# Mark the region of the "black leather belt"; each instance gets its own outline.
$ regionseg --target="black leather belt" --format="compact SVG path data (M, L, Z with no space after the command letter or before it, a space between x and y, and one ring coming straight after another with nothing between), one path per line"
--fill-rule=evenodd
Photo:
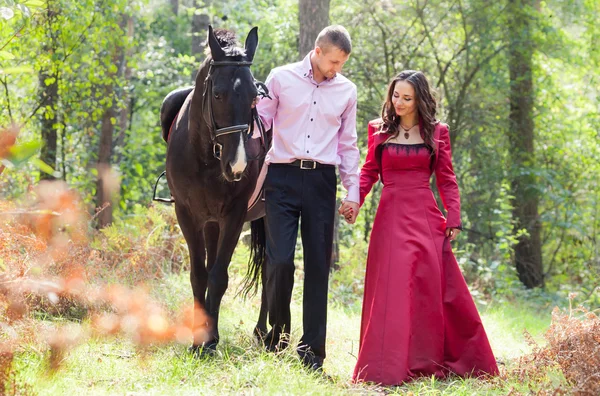
M291 166L298 167L301 169L308 170L328 168L335 168L335 165L327 164L322 164L318 162L310 160L296 160L289 163L272 163L268 166Z

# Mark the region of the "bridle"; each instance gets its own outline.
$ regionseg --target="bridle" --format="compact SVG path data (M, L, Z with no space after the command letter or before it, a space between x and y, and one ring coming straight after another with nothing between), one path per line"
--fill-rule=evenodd
M209 64L209 70L204 84L203 99L203 106L204 118L209 130L210 137L213 147L213 155L217 160L221 160L222 146L217 140L218 137L230 134L240 133L245 142L252 135L254 130L254 125L240 124L221 128L217 128L214 118L212 104L213 68L225 66L250 67L253 63L250 61L217 61L211 60ZM268 93L268 89L265 84L254 79L254 83L258 90L258 94L262 97L270 97ZM264 143L264 128L255 107L252 110L252 117L258 126L261 134L261 138Z

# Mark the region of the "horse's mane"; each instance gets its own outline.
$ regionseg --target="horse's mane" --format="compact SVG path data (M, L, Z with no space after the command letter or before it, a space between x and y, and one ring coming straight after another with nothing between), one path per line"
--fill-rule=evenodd
M235 32L226 29L220 28L216 28L213 32L219 44L223 49L227 56L245 56L245 50L240 43L236 38ZM210 53L210 49L207 45L206 49L206 53L209 54Z

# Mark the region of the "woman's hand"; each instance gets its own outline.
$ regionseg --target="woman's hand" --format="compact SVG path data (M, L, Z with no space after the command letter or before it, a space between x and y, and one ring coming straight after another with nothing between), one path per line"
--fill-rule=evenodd
M446 231L446 237L447 237L452 241L456 238L461 231L460 229L456 228L447 228Z
M354 224L358 215L359 209L359 204L354 202L347 201L343 201L342 204L338 210L339 215L344 217L348 224Z

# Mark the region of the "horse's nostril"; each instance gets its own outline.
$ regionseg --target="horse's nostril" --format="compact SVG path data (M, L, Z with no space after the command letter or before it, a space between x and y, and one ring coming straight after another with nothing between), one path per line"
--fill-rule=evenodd
M229 168L232 174L236 175L238 174L240 175L245 171L247 164L245 161L236 161L235 163L231 163L229 164Z
M231 173L231 176L233 181L237 181L241 180L243 175L243 171L235 171L231 165L230 163L229 165L229 169Z

